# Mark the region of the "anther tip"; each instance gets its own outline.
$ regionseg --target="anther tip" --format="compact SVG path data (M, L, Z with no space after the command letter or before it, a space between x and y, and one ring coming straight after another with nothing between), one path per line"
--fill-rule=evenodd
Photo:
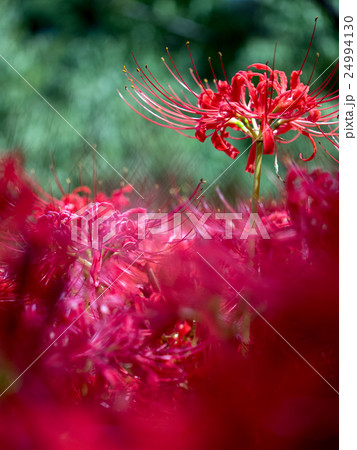
M190 43L190 41L186 41L186 45L187 47Z
M222 52L219 51L218 54L221 58L223 56L222 53Z

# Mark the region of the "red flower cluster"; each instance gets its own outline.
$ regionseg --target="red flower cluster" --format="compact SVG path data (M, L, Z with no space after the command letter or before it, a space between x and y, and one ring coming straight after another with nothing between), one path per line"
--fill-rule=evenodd
M173 225L168 228L166 244L149 230L142 244L138 239L137 208L131 208L126 188L111 195L99 194L93 199L88 188L83 187L57 200L46 194L29 179L18 160L4 156L0 163L0 238L1 242L0 289L1 394L0 437L6 448L46 448L52 444L59 449L78 448L79 443L88 448L195 448L200 449L237 448L237 443L244 448L334 448L336 443L337 371L337 271L338 189L336 177L321 171L310 173L290 167L282 202L266 202L259 207L271 239L255 236L256 249L253 265L247 241L240 239L243 225L236 220L231 239L225 239L225 224L213 218L205 224L212 239L204 239L197 233L193 239L172 240ZM89 239L73 240L73 220L91 219L109 204L111 213L97 232L106 236L114 223L116 234L94 249ZM197 191L175 211L188 210L200 218L214 207L203 201L193 206ZM330 386L313 371L259 315L263 316L327 381ZM221 196L224 209L249 211L248 204L231 205ZM246 322L248 310L251 324L248 342ZM10 390L9 385L26 369Z
M313 146L313 152L311 156L303 161L311 160L316 155L316 144L313 137L323 136L330 138L337 135L338 123L338 111L335 104L324 109L324 104L339 99L336 92L320 95L333 76L336 68L332 72L322 85L309 94L309 86L300 82L301 71L293 71L290 78L290 88L288 89L287 77L284 72L275 70L264 64L255 64L248 67L247 71L239 71L232 79L231 83L218 81L216 93L209 89L203 90L198 99L198 106L207 111L203 113L195 127L196 131L195 137L203 142L206 138L209 130L214 129L211 139L215 148L226 152L230 157L235 158L239 151L225 140L230 137L227 127L242 132L253 141L249 155L246 170L254 173L256 142L262 140L265 154L273 154L276 150L276 142L287 143L292 142L284 140L280 136L291 130L297 131L294 140L301 134L309 138ZM327 131L323 131L322 127L326 126L335 127Z

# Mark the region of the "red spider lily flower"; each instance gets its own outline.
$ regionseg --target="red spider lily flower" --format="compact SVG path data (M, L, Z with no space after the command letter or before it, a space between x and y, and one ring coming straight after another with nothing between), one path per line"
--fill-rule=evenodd
M187 42L187 46L194 69L189 70L200 91L193 90L181 75L167 50L172 68L162 59L167 69L177 82L195 98L192 103L183 92L181 96L169 85L167 90L157 80L146 65L144 71L136 61L138 76L135 76L124 67L124 71L133 89L134 93L126 89L134 100L145 110L154 116L159 120L153 120L137 110L118 92L121 98L138 114L152 122L203 142L209 137L216 149L224 152L233 159L240 153L227 139L251 139L252 143L246 150L250 149L246 171L253 173L255 164L256 142L263 142L264 154L275 154L277 142L290 143L301 135L306 136L311 142L313 149L311 156L305 158L300 154L301 160L308 161L314 158L317 149L316 139L324 137L337 148L338 124L338 90L335 90L337 65L320 85L311 92L309 85L313 72L306 85L299 80L309 52L316 27L316 23L306 56L300 69L291 73L289 87L287 76L283 71L275 70L264 64L252 64L244 71L238 71L229 82L224 69L221 52L220 57L225 81L218 80L210 62L214 80L215 89L211 89L206 79L202 82L194 63ZM290 131L295 131L296 135L292 139L286 140L281 136ZM185 133L190 130L194 130L194 137ZM230 135L233 129L239 135Z

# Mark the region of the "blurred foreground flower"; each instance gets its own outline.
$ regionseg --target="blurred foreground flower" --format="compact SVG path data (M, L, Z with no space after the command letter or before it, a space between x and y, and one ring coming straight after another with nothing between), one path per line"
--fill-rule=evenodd
M137 450L144 448L196 448L200 450L237 448L237 438L242 448L335 448L337 429L337 395L255 312L262 314L333 386L337 386L338 324L338 282L337 278L338 250L338 184L335 176L318 170L309 173L294 166L289 168L286 186L280 201L265 201L260 208L270 240L255 234L256 250L252 266L248 242L241 239L243 223L235 220L231 238L226 238L225 223L214 216L205 222L208 239L197 233L189 239L191 224L184 238L177 240L171 214L165 236L155 235L150 227L142 240L138 239L137 211L124 191L94 196L85 185L58 200L47 194L27 176L18 159L6 156L0 160L0 389L0 438L6 448L47 448L53 440L55 448L77 448L81 441L86 448L121 448ZM92 239L72 240L73 220L97 220L96 213L109 205L112 212L98 229L98 236L105 235L114 222L118 233L94 248ZM190 211L199 221L215 208L204 200L196 201L199 186L187 201L181 201L177 211ZM249 205L242 198L231 206L219 192L224 209L233 214L236 210L249 217ZM245 344L243 336L247 294L252 305L250 342ZM244 344L250 346L245 358L240 350ZM7 388L22 373L12 388Z

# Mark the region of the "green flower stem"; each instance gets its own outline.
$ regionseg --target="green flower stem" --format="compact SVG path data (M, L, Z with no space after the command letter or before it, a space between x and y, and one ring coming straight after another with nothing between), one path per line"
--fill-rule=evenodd
M253 189L251 209L251 213L258 213L260 186L262 164L263 154L263 142L259 139L256 143L256 150L255 167L253 183ZM242 354L247 357L249 345L250 339L250 331L251 313L247 305L244 305L242 316L241 328L242 350ZM255 246L255 240L248 241L248 250L250 258L250 262L252 266L254 266Z
M263 142L259 140L256 143L256 150L255 167L253 183L253 193L252 198L251 213L257 213L258 211L259 199L260 187L261 171L262 167L263 151Z
M253 188L251 208L251 213L258 213L259 202L260 186L261 174L263 154L263 142L260 140L256 140L256 150L255 167L253 183ZM252 239L248 244L248 250L252 265L254 265L255 247L255 243ZM255 223L253 219L251 219L251 223Z

